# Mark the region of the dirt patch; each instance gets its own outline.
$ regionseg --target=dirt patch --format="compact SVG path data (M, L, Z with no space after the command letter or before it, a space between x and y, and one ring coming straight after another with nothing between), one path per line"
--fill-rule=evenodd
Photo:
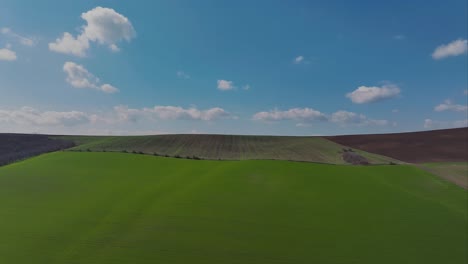
M73 147L74 143L70 141L58 139L52 139L45 135L27 134L0 134L0 166L8 164L16 161L21 160L44 153L49 152L55 151L67 148Z
M451 129L419 132L386 134L354 135L324 137L327 139L333 141L342 145L386 156L407 162L415 163L438 162L461 161L468 161L468 128L460 128L456 129Z

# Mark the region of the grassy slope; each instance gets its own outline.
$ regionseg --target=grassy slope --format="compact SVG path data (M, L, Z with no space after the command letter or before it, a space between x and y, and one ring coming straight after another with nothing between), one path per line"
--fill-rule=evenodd
M468 162L439 162L435 163L429 163L421 164L418 166L424 169L445 179L455 183L463 188L468 189Z
M464 190L411 166L343 166L277 161L197 161L118 153L86 153L60 152L41 156L0 168L0 263L30 264L95 263L163 263L168 264L185 263L240 263L244 264L305 263L354 263L359 264L430 263L467 263L467 196Z
M250 159L273 159L317 162L322 163L345 164L341 157L341 153L343 146L319 137L286 137L264 136L240 136L218 135L159 135L153 136L89 137L77 136L73 137L67 136L63 138L76 141L75 142L81 146L74 148L80 150L89 150L99 151L103 150L110 151L140 151L151 154L155 152L161 155L167 155L172 156L179 155L184 157L189 156L196 156L207 159L239 160ZM374 154L358 151L361 154L367 158L372 164L387 164L391 161L398 162L390 158Z

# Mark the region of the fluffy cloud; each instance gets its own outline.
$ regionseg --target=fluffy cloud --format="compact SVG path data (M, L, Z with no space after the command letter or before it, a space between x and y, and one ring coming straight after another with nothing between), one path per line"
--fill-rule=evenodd
M85 20L87 24L82 26L80 34L75 37L66 31L61 38L56 39L56 41L49 44L49 49L53 51L82 57L86 56L86 52L90 46L90 42L95 42L101 45L107 45L111 51L115 52L120 50L116 43L124 40L129 41L137 35L129 19L121 14L117 13L114 9L99 7L97 7L87 12L82 13L81 18Z
M385 126L389 124L388 120L379 120L367 118L365 115L361 114L357 114L357 113L340 110L332 114L330 120L331 122L338 123L343 125L347 124L366 125L368 125Z
M89 122L92 120L92 117L83 112L77 111L62 112L52 111L40 111L36 109L29 107L23 107L16 110L4 110L0 109L0 122L4 122L21 125L49 126L55 126L59 125L68 126L72 126Z
M466 105L462 105L454 104L449 100L445 100L444 103L438 105L433 109L438 112L446 111L465 112L468 110L468 106Z
M226 91L234 89L235 87L232 81L222 80L217 80L217 88L222 91Z
M80 57L84 57L89 46L89 42L88 38L84 35L80 35L75 38L74 36L67 32L65 32L61 38L57 38L55 42L49 43L49 49L56 52L61 53L74 55Z
M211 121L219 119L228 118L235 118L229 113L221 108L217 107L204 110L200 110L194 107L188 108L184 108L177 106L154 106L153 108L131 109L126 106L118 106L113 109L117 114L119 121L129 121L134 122L143 119L150 119L173 120L194 120Z
M458 39L448 44L442 45L436 48L432 55L432 58L437 60L442 59L453 56L458 56L467 53L468 47L468 41L466 40Z
M1 48L0 51L0 60L9 61L13 61L17 59L16 53L8 48Z
M439 129L448 128L467 127L468 125L468 119L463 120L449 121L438 121L430 119L425 119L424 122L424 128L429 129Z
M400 94L400 88L395 85L389 84L381 87L371 86L373 87L361 86L357 88L357 89L349 93L345 96L350 99L353 103L360 104L375 102L396 97Z
M99 85L100 80L87 70L84 66L77 64L73 62L66 62L63 67L63 71L67 74L66 81L71 85L76 88L89 88L98 90L102 91L106 93L114 93L119 91L117 88L109 84L105 84Z
M31 38L25 37L18 34L14 32L11 28L4 27L0 29L0 33L1 33L9 38L14 40L25 46L33 46L36 44L34 40Z
M323 121L327 119L326 115L316 110L309 108L294 108L284 111L280 111L276 109L271 111L265 112L259 112L253 115L252 119L260 121L275 121L288 120L303 121L301 122L319 120Z

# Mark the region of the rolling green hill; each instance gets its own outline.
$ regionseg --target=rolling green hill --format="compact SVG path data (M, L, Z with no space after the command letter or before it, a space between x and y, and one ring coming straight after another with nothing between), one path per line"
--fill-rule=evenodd
M329 264L345 263L370 264L420 263L429 264L459 264L468 262L467 198L465 190L412 166L347 166L263 160L229 161L189 160L117 153L59 152L44 155L0 168L0 263L30 264L81 263L91 264L122 263L208 264L215 263L269 264L280 263L308 264L312 263Z
M101 137L91 136L64 136L60 138L74 141L78 146L73 150L107 151L130 152L134 151L152 154L187 157L197 157L205 159L237 160L260 159L289 160L336 164L347 164L342 158L343 148L348 148L320 137L297 137L275 136L245 136L223 135L191 135L166 135L144 136L105 136ZM354 150L363 156L372 164L387 164L391 162L402 163L394 159L358 150Z

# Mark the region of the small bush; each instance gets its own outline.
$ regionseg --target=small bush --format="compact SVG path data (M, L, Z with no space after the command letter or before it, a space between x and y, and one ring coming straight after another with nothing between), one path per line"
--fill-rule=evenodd
M173 157L177 158L181 158L181 156L180 155L176 155Z

